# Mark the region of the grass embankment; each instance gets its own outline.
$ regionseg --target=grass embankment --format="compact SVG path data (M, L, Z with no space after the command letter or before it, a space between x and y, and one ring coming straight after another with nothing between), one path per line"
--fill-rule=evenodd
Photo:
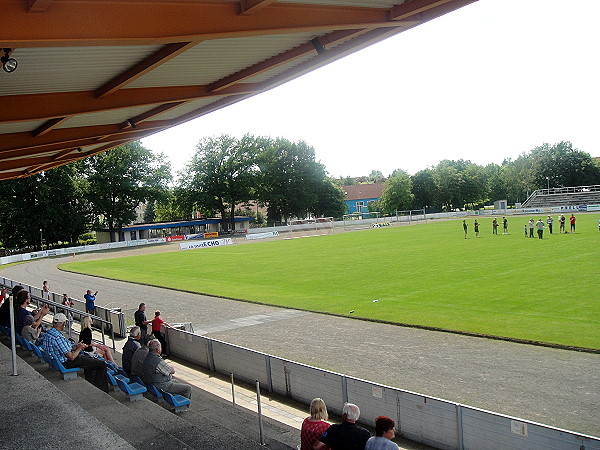
M469 238L464 240L461 220L430 223L416 226L387 228L302 239L262 242L258 244L233 246L63 264L62 269L122 280L291 307L410 324L589 348L600 349L600 237L596 215L578 215L577 234L561 234L544 232L544 240L524 238L523 226L528 218L509 217L509 235L492 235L491 218L481 219L481 238L474 239L473 219L469 219Z

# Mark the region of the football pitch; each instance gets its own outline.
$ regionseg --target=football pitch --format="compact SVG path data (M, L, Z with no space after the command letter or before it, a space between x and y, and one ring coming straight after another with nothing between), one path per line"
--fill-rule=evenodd
M577 233L557 234L558 223L552 236L545 229L544 240L525 238L523 228L529 217L509 217L509 234L492 235L492 218L480 218L480 237L476 239L473 232L473 218L466 219L469 226L468 239L464 239L461 220L438 221L425 224L376 229L299 239L254 242L250 244L153 254L62 264L61 269L115 279L294 308L400 323L595 349L600 349L600 235L597 215L578 215Z

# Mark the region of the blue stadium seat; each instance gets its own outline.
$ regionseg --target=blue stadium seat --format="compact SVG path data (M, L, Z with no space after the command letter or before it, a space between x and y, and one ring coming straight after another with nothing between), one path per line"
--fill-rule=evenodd
M156 398L157 403L161 403L165 401L161 392L157 387L150 383L146 385L149 393Z
M120 389L129 396L130 401L137 401L143 399L143 393L147 391L146 387L142 386L137 383L128 384L125 377L121 375L115 375L114 377Z
M107 375L109 383L110 388L114 391L115 391L120 388L119 387L116 380L115 375L117 375L117 373L113 370L109 368L107 368ZM129 381L126 377L125 379L128 384Z
M46 362L44 361L43 352L43 348L38 346L34 344L31 344L34 355L37 356L39 364L40 363Z
M191 400L181 395L174 395L165 391L161 390L163 397L167 404L173 406L173 411L176 413L182 412L188 410Z
M77 372L79 372L80 368L71 368L69 369L65 368L63 364L58 360L54 358L51 358L51 364L56 370L60 372L64 380L71 380L77 378Z

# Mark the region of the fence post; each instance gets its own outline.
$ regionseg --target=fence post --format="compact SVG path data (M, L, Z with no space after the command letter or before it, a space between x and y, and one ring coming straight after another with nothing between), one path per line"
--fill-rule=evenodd
M213 351L213 343L212 339L209 338L207 342L208 360L209 369L214 372L215 370L214 358Z
M462 414L463 410L462 405L458 404L455 405L456 410L457 432L457 447L459 450L463 450L464 448L463 437L463 429Z
M267 354L265 354L266 366L266 371L268 387L269 392L272 393L273 391L272 373L270 356Z
M347 377L344 375L342 375L342 389L343 401L342 403L344 404L348 402L348 394L347 381Z
M261 446L265 446L264 435L262 417L261 403L260 388L260 383L257 379L256 382L257 402L257 406L259 425L259 430L260 444Z
M232 372L230 375L231 382L232 400L232 404L235 405L235 388L234 379L234 375Z

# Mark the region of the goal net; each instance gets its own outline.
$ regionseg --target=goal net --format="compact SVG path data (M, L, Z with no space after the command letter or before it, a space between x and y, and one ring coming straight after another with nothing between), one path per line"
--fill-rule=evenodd
M381 219L380 217L381 213L379 212L363 212L359 213L346 214L343 216L344 228L347 231L371 228L377 227L380 223Z
M288 222L288 234L287 239L323 235L329 235L334 233L334 222L332 217L327 217L325 218L306 219L292 220Z
M426 221L426 217L424 208L419 210L414 210L396 211L396 215L395 222L401 224L410 224L416 221Z

